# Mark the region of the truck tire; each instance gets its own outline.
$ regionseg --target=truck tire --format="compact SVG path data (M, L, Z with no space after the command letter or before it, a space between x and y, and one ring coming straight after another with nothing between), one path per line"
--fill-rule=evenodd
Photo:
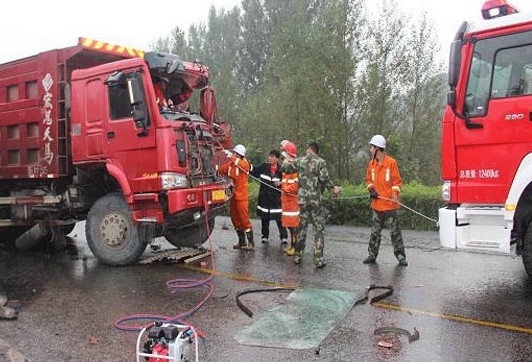
M209 235L208 230L211 234L213 229L215 220L213 219L209 220L209 231L205 224L198 225L187 227L177 230L165 233L164 235L168 242L177 247L199 247L208 239Z
M524 266L527 273L529 277L532 277L532 221L529 225L525 235L523 246L522 257Z
M129 208L123 196L118 193L111 193L103 196L94 203L89 211L86 222L86 238L89 247L98 260L104 264L112 266L122 266L131 264L136 262L147 246L147 240L139 237L138 225L134 224L132 220Z

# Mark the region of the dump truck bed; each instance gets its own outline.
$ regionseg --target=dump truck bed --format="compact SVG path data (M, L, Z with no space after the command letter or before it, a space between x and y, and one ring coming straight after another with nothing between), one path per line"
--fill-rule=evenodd
M42 52L36 55L0 65L0 179L43 179L56 178L68 175L71 171L68 104L69 93L68 86L72 70L90 67L133 57L143 57L142 51L81 38L76 46Z

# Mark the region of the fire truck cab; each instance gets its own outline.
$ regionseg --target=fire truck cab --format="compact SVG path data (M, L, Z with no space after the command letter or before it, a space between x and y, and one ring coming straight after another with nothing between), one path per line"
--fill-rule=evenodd
M532 274L532 155L532 13L520 13L503 0L491 0L486 2L482 10L484 21L471 23L463 22L451 46L449 65L449 91L442 126L442 197L446 205L439 210L440 236L442 245L452 248L510 253L511 244L516 244L516 254L522 255L528 274Z

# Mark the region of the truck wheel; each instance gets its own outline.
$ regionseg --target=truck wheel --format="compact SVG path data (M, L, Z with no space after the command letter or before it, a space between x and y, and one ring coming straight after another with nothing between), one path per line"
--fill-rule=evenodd
M209 235L205 224L201 224L180 229L165 233L165 238L173 245L177 247L195 247L200 246L208 239ZM214 218L211 220L209 220L209 231L212 233L215 221Z
M105 195L96 201L91 208L88 214L86 224L86 238L90 249L100 262L113 266L121 266L133 263L137 260L147 247L147 240L139 238L138 225L133 223L128 206L122 195L118 193L113 193Z
M529 277L532 277L532 221L529 225L529 226L524 239L522 255L523 263L526 271Z

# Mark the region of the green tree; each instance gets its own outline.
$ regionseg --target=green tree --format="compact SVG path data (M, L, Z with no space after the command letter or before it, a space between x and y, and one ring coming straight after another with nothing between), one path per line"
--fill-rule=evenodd
M190 54L191 60L197 60L203 62L205 61L205 40L207 31L204 23L199 25L191 25L189 29L188 36L188 47Z
M393 150L395 138L390 136L395 135L401 128L403 121L400 116L403 106L400 96L404 90L401 81L404 76L404 69L408 68L405 50L407 46L406 39L406 29L408 29L408 20L398 8L395 0L382 0L377 16L372 17L366 32L363 36L365 40L362 47L364 54L360 70L361 75L359 80L354 108L358 115L353 119L355 130L354 151L356 155L356 179L362 181L364 176L368 155L368 142L373 135L382 133L388 140L388 150Z
M169 53L171 45L170 44L170 37L166 37L160 38L150 45L150 49L153 51L160 52L164 52Z
M185 34L183 30L182 31L177 25L173 30L170 37L170 43L171 47L170 49L171 53L178 55L182 60L192 61L192 59L189 59L190 53L191 53L188 47L187 43L185 39Z
M239 55L239 61L237 67L239 77L241 81L241 90L244 97L257 91L263 76L269 53L270 43L270 30L265 10L263 6L264 0L242 0L242 7L243 12L241 21L242 29L242 43Z
M241 42L240 10L237 6L227 13L223 8L218 12L215 7L211 7L209 11L209 17L207 30L203 47L204 61L210 69L211 81L217 92L217 96L218 112L221 118L229 121L236 125L238 122L238 95L240 94L238 81L235 76L236 72L236 65L238 61L237 55L239 51Z
M406 178L412 181L418 181L428 184L434 184L439 183L440 165L439 159L440 153L440 121L444 105L445 83L442 78L442 66L434 59L438 50L433 28L428 22L425 13L411 31L408 40L408 45L405 51L408 60L403 65L401 84L403 88L404 113L401 117L404 121L403 136L401 142L403 146L401 157Z

